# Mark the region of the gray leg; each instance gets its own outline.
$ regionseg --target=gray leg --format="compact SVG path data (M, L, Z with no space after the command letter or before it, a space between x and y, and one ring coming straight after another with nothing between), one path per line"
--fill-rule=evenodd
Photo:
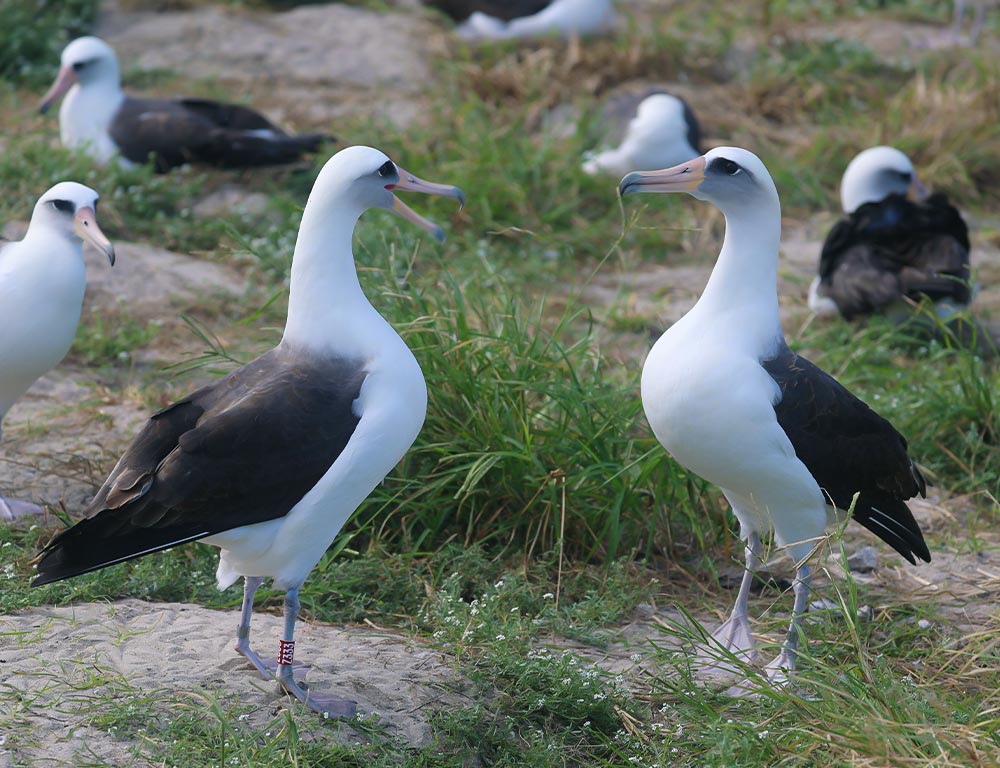
M356 702L331 695L315 693L303 682L296 681L293 673L294 659L294 629L300 605L298 597L298 588L293 588L286 593L285 602L285 624L283 638L280 643L277 667L277 678L283 689L304 703L308 707L329 717L340 718L352 717L356 712Z
M747 662L752 662L756 656L755 645L749 623L748 604L750 590L754 576L760 564L761 539L758 532L752 531L748 536L745 550L746 566L734 607L729 619L720 626L711 636L709 647L699 654L699 664L705 671L726 674L734 674L739 672L724 658L720 659L719 647L732 654L740 656Z
M263 582L263 578L258 577L244 576L244 596L241 611L241 618L237 633L237 642L235 650L242 655L262 674L265 679L271 679L274 674L274 665L269 666L250 646L249 638L254 599L256 592Z
M777 658L767 665L765 669L769 681L775 685L781 685L788 681L788 673L794 672L799 638L799 624L801 617L805 612L810 591L810 568L804 563L799 566L793 588L795 597L789 629L781 651Z

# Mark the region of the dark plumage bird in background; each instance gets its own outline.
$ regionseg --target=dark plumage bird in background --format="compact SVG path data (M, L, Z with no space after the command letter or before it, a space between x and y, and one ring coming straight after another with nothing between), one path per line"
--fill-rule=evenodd
M242 106L201 99L145 99L128 96L121 91L119 64L115 52L108 44L96 37L82 37L73 41L62 51L60 74L39 105L43 114L65 93L59 114L61 141L65 147L81 149L102 165L115 158L126 164L143 164L152 157L156 169L162 172L186 163L202 163L225 167L250 167L292 162L332 138L322 134L289 135L256 111Z
M458 22L464 21L475 12L483 13L506 21L535 14L549 5L552 0L422 0L424 5L438 9Z
M643 366L641 384L642 405L656 437L680 464L720 487L738 520L746 546L746 570L732 615L712 636L726 650L752 658L754 649L747 604L753 573L760 561L762 533L773 530L776 541L796 562L795 599L789 629L780 654L765 667L769 680L778 684L795 668L800 620L806 609L811 580L808 560L830 520L841 519L851 509L854 518L912 562L931 559L928 547L905 500L925 492L925 480L907 452L907 441L886 421L824 371L789 349L782 334L777 291L781 214L778 193L765 165L752 152L724 146L672 169L628 174L620 183L621 195L644 192L686 192L716 205L726 217L726 235L716 264L698 303L656 341Z
M972 299L969 255L970 245L967 227L960 214L941 193L928 196L906 154L887 146L876 146L859 153L847 167L841 183L841 203L846 216L833 227L822 246L818 275L809 290L809 306L818 316L841 315L849 320L874 313L897 313L907 318L911 304L925 297L934 302L937 314L943 319L966 307Z

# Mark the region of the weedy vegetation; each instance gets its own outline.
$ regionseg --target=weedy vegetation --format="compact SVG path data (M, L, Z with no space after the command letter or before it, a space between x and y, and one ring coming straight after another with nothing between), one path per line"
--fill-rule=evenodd
M853 525L823 545L816 600L825 608L810 615L801 672L790 687L735 701L694 676L691 650L733 600L724 578L742 558L720 493L666 458L645 424L637 394L642 352L664 325L659 311L589 304L584 293L593 280L666 264L705 265L719 252L722 221L701 204L673 199L617 205L614 179L583 176L580 155L603 140L599 102L623 82L679 81L714 144L748 145L766 159L782 195L786 225L819 239L836 214L839 174L855 150L888 141L909 152L930 185L946 191L971 218L975 244L993 245L992 258L977 265L984 285L998 278L994 209L1000 197L1000 72L993 43L963 50L881 49L851 30L918 21L946 23L943 4L770 1L762 4L684 3L638 9L629 36L585 44L452 46L427 94L426 118L404 129L348 117L336 130L345 143L373 143L422 176L461 185L469 204L458 216L447 202L420 199L419 209L446 225L450 240L442 247L386 214L367 214L354 247L365 292L411 345L431 391L427 422L413 449L345 529L302 589L303 612L314 622L372 622L444 651L473 688L472 706L434 710L429 743L412 745L364 715L346 724L325 723L293 706L260 726L225 692L139 691L109 671L94 670L87 707L58 715L114 735L139 764L288 766L942 766L1000 765L1000 686L995 565L1000 488L1000 380L995 359L879 321L861 325L805 321L803 289L785 308L789 341L888 417L906 435L944 513L927 527L935 568L914 570L933 582L961 564L987 585L935 594L897 575L895 554L881 552L886 580L855 577L845 560L862 539ZM48 28L73 36L91 23L93 2L44 5L45 30L6 25L0 67L6 148L0 157L3 219L24 218L41 190L68 177L100 190L102 225L112 239L153 240L164 247L246 267L255 275L239 318L190 319L189 353L165 370L129 367L133 352L162 342L160 331L137 322L86 315L69 365L122 369L150 403L246 361L279 338L294 236L306 194L325 157L266 175L186 169L161 177L146 169L97 168L56 146L54 121L33 113L60 46L42 38ZM213 587L215 549L196 544L32 591L28 562L53 531L0 527L1 611L129 597L237 609L241 595ZM198 216L197 203L235 177L247 189L269 196L266 213ZM792 596L767 586L752 602L758 633L779 642ZM0 686L0 734L22 723L28 703L10 681ZM159 74L163 87L209 93L213 86ZM262 589L257 603L279 612L282 595ZM553 116L570 93L568 119Z

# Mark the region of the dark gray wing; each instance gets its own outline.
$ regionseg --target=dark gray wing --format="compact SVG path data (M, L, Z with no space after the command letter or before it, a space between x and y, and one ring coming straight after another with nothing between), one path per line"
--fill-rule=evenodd
M701 146L701 131L700 126L694 113L687 101L680 98L683 108L683 113L687 128L687 139L689 144L698 154L702 154Z
M146 163L151 156L158 171L165 171L184 163L197 162L226 167L258 166L295 161L302 153L313 150L330 137L318 134L292 136L280 129L259 113L246 107L198 99L145 99L126 97L112 121L109 133L124 158L136 163Z
M465 21L473 12L481 12L506 21L535 14L549 5L552 0L422 0L424 5L436 8L449 16L457 22Z
M344 450L359 421L352 408L367 373L358 361L324 360L299 355L278 348L154 415L134 440L84 513L85 519L58 534L40 553L36 585L63 579L237 527L283 517L312 488Z
M886 421L824 371L783 345L775 357L761 362L763 367L779 386L782 398L774 405L778 422L792 443L796 454L837 508L848 511L855 493L860 493L854 512L854 519L885 541L913 564L917 557L929 562L930 554L919 527L904 501L926 491L925 480L908 455L906 440Z
M882 201L863 205L835 225L824 242L820 260L820 293L831 298L847 319L881 310L904 297L915 301L924 295L934 301L948 298L962 305L970 300L970 271L968 230L960 214L943 195L934 195L920 203L914 203L899 195L891 195Z

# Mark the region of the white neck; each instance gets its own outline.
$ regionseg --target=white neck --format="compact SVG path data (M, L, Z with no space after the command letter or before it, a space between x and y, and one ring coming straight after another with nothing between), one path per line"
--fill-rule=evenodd
M755 205L741 205L737 210L723 211L726 219L726 231L722 250L704 291L692 313L705 314L725 325L723 332L742 339L752 340L759 349L766 348L782 336L777 293L777 273L781 226L779 205L776 194L773 200L763 200Z
M329 207L307 205L300 226L292 263L287 321L283 337L284 342L316 349L328 349L336 345L338 352L364 354L373 332L388 326L367 300L360 286L352 250L353 230L363 208L347 206Z
M103 164L117 151L107 132L124 98L117 78L104 78L83 84L75 84L66 95L60 108L60 132L62 143L69 148L86 148L89 154Z

